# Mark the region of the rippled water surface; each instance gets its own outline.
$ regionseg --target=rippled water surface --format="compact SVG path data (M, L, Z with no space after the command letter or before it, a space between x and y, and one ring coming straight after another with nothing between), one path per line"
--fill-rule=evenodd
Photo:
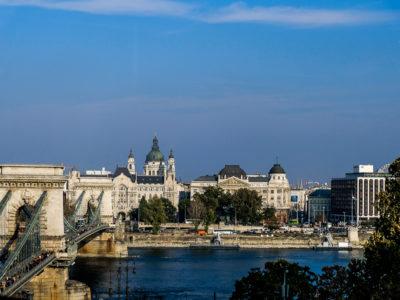
M247 274L251 268L263 267L266 261L281 258L304 265L308 265L313 272L320 273L323 266L336 264L345 265L353 258L362 258L362 250L354 250L349 252L301 250L293 249L253 249L231 250L201 250L179 249L130 249L129 253L132 257L123 259L97 258L78 258L75 265L70 269L70 278L84 282L91 287L92 293L95 299L126 299L126 265L129 267L128 275L129 299L135 299L140 297L150 299L212 299L215 291L217 299L228 299L234 288L234 282ZM121 265L122 273L118 281L118 269ZM113 297L108 294L110 285L113 290ZM134 262L136 267L136 275L132 271ZM118 294L118 282L120 282L120 294Z

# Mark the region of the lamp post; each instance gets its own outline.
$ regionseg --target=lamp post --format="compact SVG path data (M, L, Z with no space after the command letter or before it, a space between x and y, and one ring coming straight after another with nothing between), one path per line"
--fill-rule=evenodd
M315 207L313 207L313 220L315 226Z
M286 300L289 295L289 285L286 284L286 275L288 272L288 270L285 270L284 273L284 279L283 284L281 288L282 288L282 296L283 300Z
M236 211L236 207L234 207L235 215L235 221L234 225L235 223L234 230L236 233L236 228L237 218Z
M343 212L344 216L343 226L344 228L346 224L345 217L346 212L345 211Z

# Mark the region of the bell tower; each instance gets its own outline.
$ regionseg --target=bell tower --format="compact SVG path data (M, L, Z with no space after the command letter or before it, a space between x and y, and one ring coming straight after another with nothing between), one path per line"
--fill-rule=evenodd
M168 177L172 177L172 180L175 180L175 161L172 148L171 150L170 148L170 153L168 159L168 169L167 173Z
M129 169L130 174L134 175L135 173L135 162L132 149L131 147L130 152L128 158L127 165L128 171Z

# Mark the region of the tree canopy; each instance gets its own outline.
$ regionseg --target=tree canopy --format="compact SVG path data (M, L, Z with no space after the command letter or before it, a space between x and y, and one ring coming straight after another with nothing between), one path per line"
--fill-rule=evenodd
M155 197L156 198L151 198L147 203L146 208L145 206L144 219L145 221L153 226L153 233L156 234L159 232L162 223L166 223L167 217L162 199Z
M200 220L206 228L210 225L218 221L233 222L235 219L235 214L238 222L246 224L258 224L263 218L263 213L261 209L262 203L262 199L255 190L243 189L239 189L233 194L227 193L219 187L206 187L203 194L196 193L193 197L190 210L191 218Z
M235 283L235 290L230 299L282 299L281 293L281 289L284 279L284 274L286 271L286 282L289 287L289 293L287 299L303 299L305 300L312 299L316 293L316 288L317 276L306 266L304 267L300 266L296 263L290 263L283 259L273 262L267 261L263 270L258 269L252 269L248 275Z
M236 211L236 216L242 223L246 224L250 223L255 224L259 223L262 218L261 208L262 204L262 199L260 195L256 191L243 188L238 190L233 194L232 201L232 206Z

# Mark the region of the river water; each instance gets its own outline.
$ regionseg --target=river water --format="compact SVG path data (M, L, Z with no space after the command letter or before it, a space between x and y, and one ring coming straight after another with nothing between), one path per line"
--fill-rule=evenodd
M126 299L126 268L128 264L128 284L130 292L129 299L213 299L214 291L218 299L228 299L234 289L234 282L246 275L251 268L262 268L266 261L283 258L291 262L296 262L302 265L308 265L313 272L320 273L323 266L336 264L345 265L353 258L361 258L363 254L362 250L344 251L316 251L305 249L256 249L222 250L160 249L142 248L134 248L129 250L129 255L134 257L120 259L104 258L78 258L74 266L70 268L70 278L86 283L92 290L93 299ZM122 272L118 281L118 269L121 265ZM113 297L108 294L110 285L113 290ZM132 274L134 264L136 268L136 274ZM120 282L120 294L118 294L118 282Z

